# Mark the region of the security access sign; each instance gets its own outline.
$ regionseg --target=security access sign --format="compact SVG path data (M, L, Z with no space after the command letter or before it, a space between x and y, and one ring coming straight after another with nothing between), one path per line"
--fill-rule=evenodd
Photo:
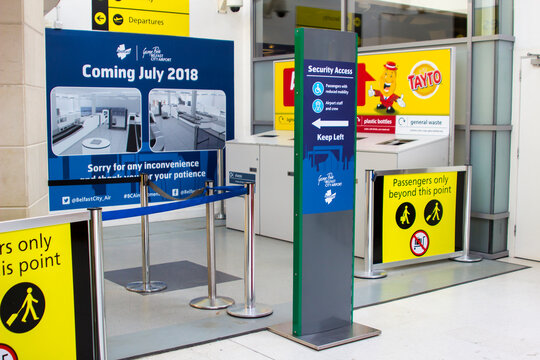
M354 144L356 140L354 128L354 101L355 90L354 63L314 60L305 60L304 61L304 106L303 113L304 117L303 128L304 148L303 171L303 192L310 195L303 197L303 213L325 213L352 209L354 205L353 193L354 195L355 148Z
M0 344L0 359L80 359L77 349L72 246L72 232L71 223L31 229L0 233ZM83 267L88 264L79 263L78 266Z
M385 175L383 181L382 209L382 262L386 263L450 253L455 252L456 220L456 207L458 179L457 172L446 172L442 173L425 173L390 175Z

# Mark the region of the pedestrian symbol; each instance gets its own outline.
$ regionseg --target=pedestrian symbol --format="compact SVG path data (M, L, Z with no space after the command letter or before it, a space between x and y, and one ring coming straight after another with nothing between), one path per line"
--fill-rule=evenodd
M35 284L24 282L13 286L4 296L0 305L0 317L4 326L10 331L16 333L24 333L30 331L40 322L45 310L45 299L43 293Z
M426 221L426 223L432 226L436 225L441 221L443 213L443 209L442 205L439 201L434 199L429 202L426 206L424 210L424 217Z
M395 219L398 226L402 229L407 229L411 227L415 222L416 212L414 207L410 202L405 202L400 205L397 210L395 215Z
M324 92L324 87L322 83L320 82L315 82L312 87L312 90L315 95L318 96L322 95Z

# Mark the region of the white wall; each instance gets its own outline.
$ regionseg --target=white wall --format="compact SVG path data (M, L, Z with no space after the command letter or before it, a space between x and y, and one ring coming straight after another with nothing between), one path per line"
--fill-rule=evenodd
M508 228L508 248L511 256L513 256L515 245L514 226L518 221L516 208L517 182L517 167L518 165L517 156L519 145L520 105L520 91L521 93L520 71L522 59L529 53L540 54L540 22L536 19L538 14L540 14L540 1L536 0L514 0L514 34L515 38L514 49L513 80L512 105L512 120L511 155L509 210L510 214ZM536 193L536 189L520 189L520 191L531 191L531 193ZM538 136L538 134L531 134L531 136ZM534 88L529 91L537 91Z
M252 44L250 26L250 20L252 8L252 1L245 0L244 5L239 12L222 14L217 12L217 0L190 0L190 37L226 40L234 41L234 53L235 137L250 135L251 111L251 48ZM47 27L54 27L57 22L61 23L63 29L82 30L91 30L91 0L61 0L57 7L49 12L45 17L45 23ZM182 217L204 216L204 207L188 208L183 211L152 215L151 220L156 221ZM107 225L120 223L116 222L107 222Z

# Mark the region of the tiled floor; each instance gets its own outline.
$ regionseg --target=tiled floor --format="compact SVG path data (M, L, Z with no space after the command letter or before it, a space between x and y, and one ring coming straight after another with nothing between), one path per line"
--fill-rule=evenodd
M266 331L256 333L144 358L153 360L222 359L292 359L296 360L381 359L419 360L448 359L540 359L540 264L516 259L506 260L531 266L524 270L379 305L367 307L354 311L354 321L383 330L381 336L318 352Z
M355 304L354 321L382 330L382 336L318 352L266 331L259 332L143 358L148 359L462 359L540 359L540 263L508 258L506 261L527 265L531 268L518 271L513 266L489 261L473 264L463 264L447 261L391 270L389 278L380 280L355 280ZM291 316L292 282L292 244L257 236L256 243L256 300L271 305L275 313L270 317L257 320L246 320L229 317L222 311L193 310L188 304L191 299L206 294L206 286L148 295L131 293L114 283L106 280L106 304L109 359L136 357L140 355L248 332L289 320ZM206 266L205 219L193 219L181 222L151 223L151 264L159 264L183 259ZM140 266L140 240L137 226L105 227L105 271ZM239 278L243 277L243 233L221 227L216 228L217 269ZM241 303L243 298L243 280L235 280L218 285L218 294L229 296ZM492 277L501 268L509 273ZM486 279L453 286L476 278ZM363 266L358 258L356 268Z

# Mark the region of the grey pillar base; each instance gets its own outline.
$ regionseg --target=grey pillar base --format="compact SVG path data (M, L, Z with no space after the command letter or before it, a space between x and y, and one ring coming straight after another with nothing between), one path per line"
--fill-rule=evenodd
M383 278L387 276L387 274L385 271L381 271L375 270L376 271L366 272L356 272L354 273L354 277L365 279L378 279Z
M482 257L468 254L464 254L464 255L454 258L450 259L452 260L460 262L470 263L473 262L478 262L482 260L483 259Z
M145 284L141 281L135 281L137 282L133 282L126 284L126 289L133 292L142 293L151 293L160 291L166 289L167 287L166 283L159 281L150 281L145 287Z
M208 297L201 297L193 299L190 303L190 307L191 306L195 308L207 310L214 310L226 308L234 304L234 300L230 298L226 297L218 296L213 299L207 296Z
M381 331L361 324L353 323L350 325L323 332L298 336L292 335L292 322L288 322L269 327L268 330L270 331L291 340L318 351L337 346L365 339L371 337L380 335Z
M248 307L244 304L240 304L229 307L226 312L233 317L248 318L258 318L268 316L273 313L273 309L267 305L257 304L252 307Z

